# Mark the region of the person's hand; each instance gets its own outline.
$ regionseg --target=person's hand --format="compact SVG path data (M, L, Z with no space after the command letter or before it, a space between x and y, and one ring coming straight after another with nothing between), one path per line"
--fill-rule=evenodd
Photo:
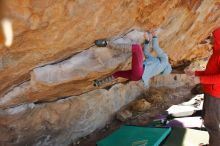
M184 70L185 74L189 76L195 76L195 72L193 71L192 70L190 67L186 67Z
M148 40L148 36L147 32L144 32L144 39L147 40Z
M195 76L195 72L190 70L191 69L185 68L187 69L184 69L185 74L189 76Z
M190 79L191 83L195 84L199 84L200 82L200 78L196 76L190 76Z
M144 32L144 39L150 41L151 41L151 37L149 32Z
M152 30L151 33L153 37L157 37L158 32L156 31L158 30Z

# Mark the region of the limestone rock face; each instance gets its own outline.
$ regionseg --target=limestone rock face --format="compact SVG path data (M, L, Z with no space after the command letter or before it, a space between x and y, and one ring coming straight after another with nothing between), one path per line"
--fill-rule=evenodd
M88 91L94 90L91 81L121 69L127 61L130 56L120 53L112 54L110 49L90 48L93 44L94 40L101 38L112 38L117 37L128 32L133 28L147 30L159 28L160 44L168 54L173 65L182 60L191 59L208 54L206 47L201 47L200 42L207 37L212 30L219 25L220 19L220 4L218 0L188 0L184 1L180 0L165 1L159 0L151 1L141 0L103 1L93 0L89 1L71 0L58 1L52 0L27 0L23 1L17 0L12 1L6 1L6 5L13 22L15 37L13 44L11 48L5 48L1 46L0 51L0 89L0 108L5 108L18 105L24 103L31 103L39 101L49 101L68 96L78 95Z
M66 96L78 95L86 91L95 90L91 85L91 81L102 76L113 72L120 69L120 65L124 65L127 59L123 59L123 53L116 57L111 55L108 50L94 48L87 51L83 51L93 45L94 40L101 38L111 38L125 33L134 28L147 30L159 28L160 44L168 54L173 64L185 59L190 59L195 58L197 53L207 54L206 51L197 45L202 40L220 23L220 4L218 0L189 0L185 1L179 0L166 1L158 0L153 1L145 0L125 0L119 1L115 0L109 1L105 0L101 1L95 0L88 1L74 0L57 1L53 0L27 0L23 1L17 0L13 1L6 1L9 13L13 21L15 37L12 47L8 48L1 47L0 52L0 89L0 94L3 101L0 101L0 107L5 108L27 102L29 103L44 100L51 100ZM63 66L72 67L69 63L76 64L73 70L74 74ZM45 68L45 64L53 74L60 74L55 77L49 73L50 71L42 72ZM6 97L9 94L13 94L13 101ZM51 80L49 78L39 79L39 76L50 76ZM14 90L19 92L17 96L10 92ZM112 66L110 62L115 59L117 60ZM69 57L75 57L71 60L64 60ZM105 64L109 61L109 65Z
M73 141L78 138L86 135L92 132L98 128L105 126L113 117L114 113L120 109L123 106L127 104L143 93L142 83L132 82L125 85L120 84L114 85L110 90L101 89L95 90L85 94L78 96L73 96L66 99L60 100L56 102L41 104L27 104L8 109L0 112L0 145L38 145L36 146L49 145L54 146L67 145Z
M108 90L104 89L99 89L83 94L79 96L72 96L68 98L59 100L55 102L41 103L35 104L33 103L20 105L13 108L9 108L4 110L0 110L0 145L21 146L19 145L50 146L60 146L67 145L76 140L77 138L85 136L97 129L105 126L113 117L116 112L123 106L127 104L136 98L142 96L146 92L143 86L142 80L138 82L131 82L124 84L117 84L113 86ZM179 77L178 73L173 75L163 76L163 78L168 78L170 83L176 84L177 82L181 82L185 85L190 83L186 76ZM152 87L157 87L157 83L151 82ZM174 76L178 76L176 80L172 80ZM190 93L185 92L186 95Z
M0 125L0 142L10 142L16 144L22 144L26 142L32 144L46 145L55 144L55 140L51 143L51 132L55 138L62 133L62 129L69 129L62 124L63 114L72 113L64 121L74 121L68 125L79 122L81 114L83 115L85 104L72 105L71 99L86 100L87 98L98 102L106 97L106 91L100 89L99 100L96 94L91 94L97 90L93 85L93 80L109 75L118 70L130 68L130 54L107 48L100 48L94 47L93 40L104 38L117 41L126 40L129 42L142 42L143 31L154 29L158 29L161 47L168 53L173 66L184 60L188 60L207 55L210 47L205 44L201 43L212 31L216 27L220 24L220 4L219 0L123 0L33 0L5 0L7 12L13 22L14 38L14 42L10 48L0 46ZM134 98L136 94L135 89L131 88L135 95L129 92L132 96L119 96L121 100L130 101L130 97ZM93 130L99 127L109 119L106 116L98 125L91 125ZM155 79L156 86L159 86L168 80L163 78L161 79ZM61 106L55 102L65 98L65 105ZM108 117L119 108L115 108L107 112ZM54 124L50 124L51 121L45 119L49 118L53 115ZM118 91L115 89L115 93L122 94L127 91ZM110 92L113 101L117 95ZM73 110L82 106L77 114ZM16 116L13 114L8 114L7 111L16 112ZM54 110L60 108L60 110L50 115ZM175 83L176 86L181 86L183 83ZM120 107L127 102L121 101ZM18 111L25 112L21 115ZM175 85L170 83L165 85ZM44 102L48 102L45 107ZM139 31L130 31L134 29ZM135 36L137 40L132 39ZM103 105L99 108L105 108ZM26 132L31 134L22 134ZM48 130L48 126L52 131ZM23 129L19 131L15 129ZM95 109L94 112L100 109ZM71 135L73 131L70 130Z

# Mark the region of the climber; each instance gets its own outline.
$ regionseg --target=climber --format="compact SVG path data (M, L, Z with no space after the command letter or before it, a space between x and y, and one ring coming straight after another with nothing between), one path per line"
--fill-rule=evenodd
M148 85L149 79L154 76L161 74L163 75L168 74L170 73L172 69L170 64L169 63L167 54L163 52L163 50L159 47L158 38L156 34L156 31L154 31L150 34L151 33L144 33L144 37L145 41L144 44L144 48L142 51L142 47L138 44L116 44L110 41L108 41L104 39L100 40L96 40L95 43L98 47L104 47L106 46L112 49L118 49L125 53L131 51L132 53L132 68L131 70L123 71L119 71L110 76L107 77L99 80L95 80L94 82L94 86L100 86L104 83L109 82L115 79L116 78L120 77L128 79L128 80L137 81L142 79L144 83L144 86L147 87ZM152 46L155 51L156 51L158 57L154 57L149 53L150 43L152 40ZM144 49L144 53L143 55L143 51ZM144 57L145 55L145 59L144 61Z
M185 70L185 73L190 76L192 80L195 84L200 83L202 84L204 94L203 115L204 124L209 134L209 145L212 146L219 146L220 142L220 90L220 27L213 31L212 36L211 42L213 46L213 52L204 71L198 71L192 72L189 68Z

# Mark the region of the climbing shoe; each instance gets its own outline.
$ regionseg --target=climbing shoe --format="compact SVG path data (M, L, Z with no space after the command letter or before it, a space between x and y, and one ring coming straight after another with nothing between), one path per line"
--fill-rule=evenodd
M107 40L103 39L99 39L101 40L95 40L95 45L99 47L106 47L107 45Z
M100 84L99 80L94 80L93 82L93 86L98 87L100 86Z
M113 76L109 76L107 77L106 77L102 79L98 80L94 80L93 82L93 86L97 87L101 86L106 83L113 81L115 78Z

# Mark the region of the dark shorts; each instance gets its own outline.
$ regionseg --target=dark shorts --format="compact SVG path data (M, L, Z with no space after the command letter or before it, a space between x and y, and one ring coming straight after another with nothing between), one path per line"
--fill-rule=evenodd
M204 98L203 113L204 124L206 128L209 133L210 138L209 141L210 146L220 146L220 98L217 98L213 96L206 94L204 94Z

